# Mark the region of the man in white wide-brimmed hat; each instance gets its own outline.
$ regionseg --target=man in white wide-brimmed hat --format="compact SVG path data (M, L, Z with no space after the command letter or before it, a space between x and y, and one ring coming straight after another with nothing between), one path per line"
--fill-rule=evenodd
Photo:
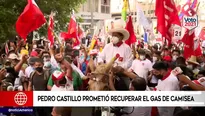
M126 69L127 69L131 66L132 60L132 51L130 47L122 41L124 41L128 39L130 35L128 31L124 28L125 26L125 22L122 20L117 20L113 22L115 23L114 24L112 29L108 31L108 34L112 36L111 41L111 43L105 45L104 49L102 51L99 55L98 59L98 63L107 63L117 54L121 55L120 56L120 58L116 61L116 65L117 63L119 67L120 66Z
M197 61L197 60L196 56L194 56L192 55L187 61L187 68L188 68L193 71L194 75L196 76L198 74L199 70L197 67L200 65Z

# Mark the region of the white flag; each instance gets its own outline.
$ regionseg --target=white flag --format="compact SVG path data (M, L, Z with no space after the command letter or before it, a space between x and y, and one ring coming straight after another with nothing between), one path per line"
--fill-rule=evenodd
M141 8L138 3L136 3L137 13L137 18L138 24L142 25L146 30L150 30L150 24L148 20L144 14L144 12Z

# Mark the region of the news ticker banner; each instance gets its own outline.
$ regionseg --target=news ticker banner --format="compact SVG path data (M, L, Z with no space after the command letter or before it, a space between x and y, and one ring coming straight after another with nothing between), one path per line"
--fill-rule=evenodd
M32 106L38 107L45 106L43 107L50 106L57 106L80 107L91 107L112 106L163 106L167 107L172 106L205 106L205 92L197 91L188 92L186 91L58 91L60 92L54 91L56 92L50 91L36 91L32 92L0 92L0 106L4 106L27 107L34 107Z

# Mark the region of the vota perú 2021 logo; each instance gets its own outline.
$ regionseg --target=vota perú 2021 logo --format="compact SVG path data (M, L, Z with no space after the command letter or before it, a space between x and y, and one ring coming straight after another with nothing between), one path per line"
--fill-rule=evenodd
M14 100L16 104L21 106L25 104L26 104L27 100L27 95L23 92L19 92L14 96Z
M183 19L183 27L187 28L185 29L191 30L197 27L198 25L198 16L196 15L192 16L184 16Z

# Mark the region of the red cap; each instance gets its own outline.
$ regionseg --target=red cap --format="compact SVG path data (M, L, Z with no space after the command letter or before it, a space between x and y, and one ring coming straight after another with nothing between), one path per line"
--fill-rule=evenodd
M52 76L52 80L55 81L61 80L65 75L66 74L60 71L57 70L53 72Z
M39 55L38 54L36 51L32 51L30 54L31 57L35 57Z
M170 62L172 61L172 58L169 56L165 56L164 55L163 60Z

